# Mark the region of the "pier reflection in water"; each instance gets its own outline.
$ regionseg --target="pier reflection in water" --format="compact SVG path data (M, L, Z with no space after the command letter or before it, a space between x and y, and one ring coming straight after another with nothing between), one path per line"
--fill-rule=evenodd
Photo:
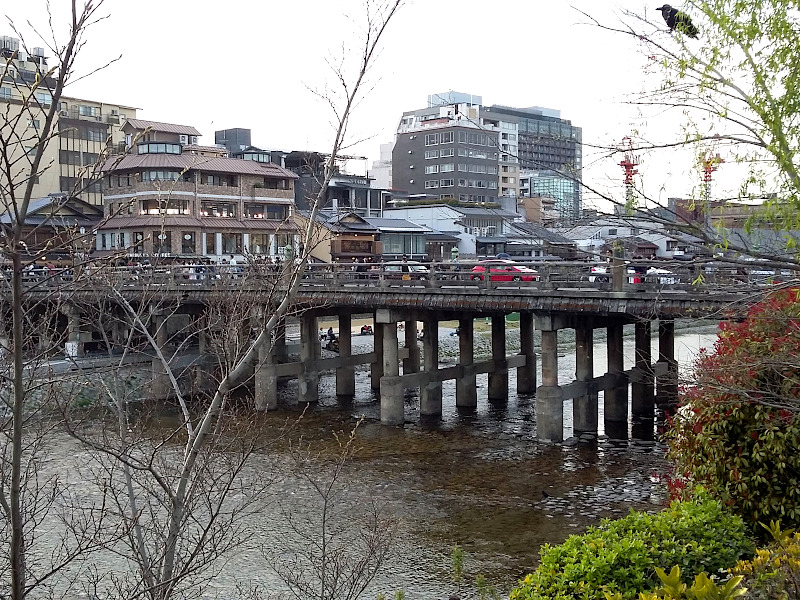
M467 571L483 574L505 591L536 565L540 544L559 542L606 517L622 517L629 509L658 510L665 501L663 446L657 441L612 441L602 435L593 443L574 440L561 445L545 445L536 442L534 396L516 396L512 369L508 402L501 406L488 404L486 377L479 378L478 409L464 413L456 410L454 382L444 382L442 419L434 422L418 420L418 394L406 393L406 428L390 428L379 425L379 401L371 391L367 368L356 371L356 400L345 407L336 400L334 375L324 374L320 381L320 403L308 409L299 428L305 439L325 443L332 430L348 431L362 414L367 419L358 432L360 452L348 467L349 494L353 503L375 494L400 518L401 530L394 557L366 596L401 589L418 598L441 598L455 590L449 580L449 552L457 542L467 551ZM701 347L711 347L715 338L712 328L701 332L676 334L676 356L684 369ZM559 363L561 383L572 381L575 367L574 346L563 346ZM225 573L260 572L259 580L267 577L249 555L235 556ZM597 343L594 350L596 375L606 367L605 344ZM372 339L353 337L353 353L369 352ZM270 524L278 521L267 513L255 524L268 539ZM290 404L296 393L294 381L281 388L282 402ZM634 363L634 340L625 337L626 368ZM454 338L442 327L439 337L443 356ZM565 407L565 439L572 435L571 404ZM266 418L281 422L289 409L284 408ZM224 573L215 585L227 587L228 576ZM301 488L292 488L291 493L303 494Z

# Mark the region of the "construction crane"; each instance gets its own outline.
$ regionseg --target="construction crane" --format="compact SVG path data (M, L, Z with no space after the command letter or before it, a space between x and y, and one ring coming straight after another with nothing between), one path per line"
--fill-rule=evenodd
M710 203L712 174L718 169L719 165L726 162L721 158L719 152L712 156L710 152L707 152L700 156L700 161L703 171L703 190L705 210L709 210Z
M636 191L634 181L634 176L638 174L636 167L640 164L640 157L634 154L632 139L626 135L622 140L622 150L624 154L623 160L619 164L624 170L624 181L626 196L625 206L626 212L632 212L635 206L636 200Z

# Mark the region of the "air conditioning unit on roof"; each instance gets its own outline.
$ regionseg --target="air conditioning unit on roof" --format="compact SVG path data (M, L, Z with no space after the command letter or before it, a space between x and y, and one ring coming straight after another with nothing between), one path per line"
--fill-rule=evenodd
M180 143L186 145L184 144L188 144L188 135L180 135L179 138Z

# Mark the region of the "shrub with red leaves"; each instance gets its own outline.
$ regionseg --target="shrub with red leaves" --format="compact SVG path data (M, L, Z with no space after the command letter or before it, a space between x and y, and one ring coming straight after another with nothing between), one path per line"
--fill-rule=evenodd
M756 525L778 519L785 528L800 528L800 287L774 293L751 309L746 321L723 323L713 350L701 353L694 368L695 384L681 389L681 405L667 433L676 475L669 488L676 494L699 483L748 521L756 534L766 530Z

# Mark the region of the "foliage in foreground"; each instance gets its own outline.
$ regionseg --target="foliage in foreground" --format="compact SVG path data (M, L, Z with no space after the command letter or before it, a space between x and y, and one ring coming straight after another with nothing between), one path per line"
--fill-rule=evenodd
M689 582L702 572L714 573L734 566L740 558L752 555L753 547L741 518L729 514L703 490L698 490L693 499L673 502L668 509L656 514L633 512L620 520L604 520L599 526L589 528L585 534L571 536L560 546L542 546L540 565L535 572L526 576L510 594L511 600L563 599L604 600L606 592L624 600L636 598L639 593L657 589L660 583L655 568L679 566L684 581Z
M682 405L669 431L670 455L676 466L676 486L700 484L748 522L756 533L764 533L758 524L778 520L791 529L800 527L800 368L800 289L788 289L777 292L751 308L746 320L740 323L725 323L720 326L719 337L712 351L701 355L695 366L696 385L682 391Z
M776 598L783 600L797 600L800 596L800 532L782 532L777 523L773 522L769 530L774 540L769 546L757 549L753 560L740 561L732 571L734 575L744 576L744 584L748 587L747 600L764 600Z

